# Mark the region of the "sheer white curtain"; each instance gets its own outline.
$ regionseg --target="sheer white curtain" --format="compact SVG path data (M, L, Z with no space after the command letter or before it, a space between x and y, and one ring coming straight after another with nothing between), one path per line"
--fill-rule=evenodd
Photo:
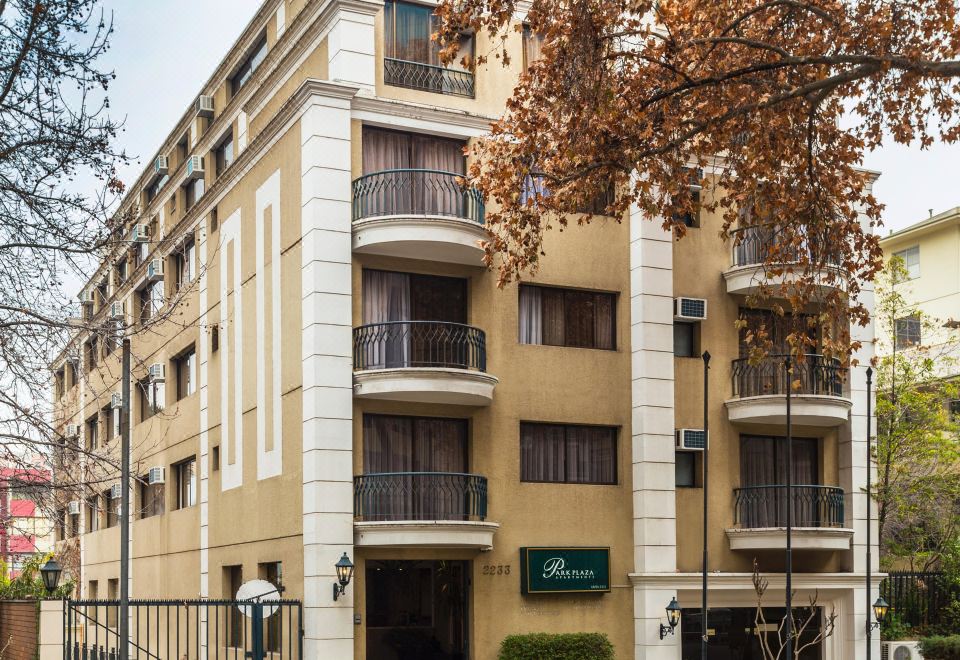
M523 344L542 344L542 299L540 287L524 286L520 285L519 290L519 341Z

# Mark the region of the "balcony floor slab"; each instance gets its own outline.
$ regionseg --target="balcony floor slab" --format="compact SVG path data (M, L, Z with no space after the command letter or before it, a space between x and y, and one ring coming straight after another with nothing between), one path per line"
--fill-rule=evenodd
M791 397L791 420L794 425L820 427L836 427L848 421L852 403L850 399L835 396L798 394ZM786 425L786 395L764 395L732 399L725 402L730 423L749 424Z
M396 215L367 218L353 222L353 250L358 253L477 266L482 266L483 250L479 243L488 237L482 224L469 220L443 216L415 215Z
M847 528L838 528L794 527L791 531L793 549L798 550L827 551L838 551L849 550L854 530ZM786 527L772 527L770 528L732 528L725 529L731 551L786 550Z
M482 372L463 369L439 368L397 368L354 371L354 396L365 398L412 402L482 406L491 404L495 387L499 381L495 376Z
M442 521L358 521L354 523L355 545L359 547L394 548L398 547L413 548L462 548L482 550L491 550L493 546L493 536L500 527L499 523L480 521Z

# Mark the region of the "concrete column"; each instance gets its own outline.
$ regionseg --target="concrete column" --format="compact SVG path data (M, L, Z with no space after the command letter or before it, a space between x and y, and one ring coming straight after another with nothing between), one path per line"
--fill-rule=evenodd
M353 597L352 588L336 602L332 599L332 586L336 580L334 565L345 551L355 561L353 549L352 298L350 98L355 94L356 88L328 84L308 100L301 124L302 324L303 404L303 531L304 553L305 657L351 659L354 651Z
M677 591L666 589L660 586L654 587L650 586L634 585L634 594L635 660L680 660L682 651L680 642L681 626L676 627L674 634L669 634L661 640L659 634L660 624L667 624L665 608L672 598L677 595Z
M374 17L383 7L383 0L339 0L328 36L329 79L354 85L372 93L375 88L375 42Z
M64 656L64 634L63 601L59 600L45 600L40 602L39 623L39 633L38 660L61 660Z

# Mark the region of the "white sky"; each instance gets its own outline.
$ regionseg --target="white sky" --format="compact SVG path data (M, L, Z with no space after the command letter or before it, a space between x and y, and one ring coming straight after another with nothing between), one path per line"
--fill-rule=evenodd
M126 118L125 131L120 137L120 145L141 161L121 171L121 179L128 183L135 181L170 129L179 118L260 5L261 0L105 0L105 9L113 11L115 28L111 49L104 60L104 68L114 70L117 76L110 89L111 113L115 118ZM875 185L875 194L886 207L883 233L926 219L931 208L935 214L960 204L960 189L950 163L960 162L960 146L937 145L923 152L917 146L907 147L892 145L866 156L865 167L882 171L882 175Z

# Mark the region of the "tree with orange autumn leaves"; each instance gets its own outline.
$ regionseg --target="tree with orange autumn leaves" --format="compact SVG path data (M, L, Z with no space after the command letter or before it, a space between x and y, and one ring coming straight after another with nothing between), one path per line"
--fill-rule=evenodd
M960 78L958 8L951 0L441 0L437 38L445 62L457 57L459 34L486 33L493 46L476 56L476 64L509 63L508 38L523 25L542 40L541 56L529 64L490 135L476 142L467 178L493 202L488 213L487 263L498 268L501 284L536 270L543 255L544 232L568 224L568 216L614 188L601 213L622 218L631 208L682 239L687 228L682 219L696 203L690 181L705 186L699 204L722 217L721 238L735 243L744 239L743 227L773 237L761 255L770 282L789 281L774 301L768 284L759 293L778 314L819 326L818 334L797 326L788 339L799 356L815 340L823 352L846 358L859 346L850 340L850 323L865 324L870 316L860 294L881 268L881 251L871 230L880 222L882 206L866 190L869 174L859 167L864 154L886 139L929 146L936 137L950 144L960 138ZM578 223L590 223L594 214L574 215ZM802 316L816 302L820 315Z

